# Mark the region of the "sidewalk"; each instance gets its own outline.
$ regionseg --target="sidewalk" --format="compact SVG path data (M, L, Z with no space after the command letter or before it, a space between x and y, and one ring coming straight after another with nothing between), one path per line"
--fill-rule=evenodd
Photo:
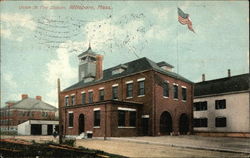
M163 136L159 137L117 137L119 138L112 137L107 139L112 140L118 140L132 142L148 144L160 145L167 146L184 148L197 149L216 151L225 152L239 153L243 153L250 154L250 139L248 138L238 138L218 137L213 137L193 136Z

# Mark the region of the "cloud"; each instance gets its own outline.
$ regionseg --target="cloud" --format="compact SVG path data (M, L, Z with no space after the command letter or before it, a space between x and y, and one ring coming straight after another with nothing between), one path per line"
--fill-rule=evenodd
M145 48L149 40L160 40L166 36L166 28L160 27L159 25L155 25L151 24L147 17L142 13L136 14L130 13L132 14L126 14L118 18L114 18L112 19L108 18L103 20L91 22L87 23L83 29L84 34L86 34L86 38L84 42L86 43L91 42L91 45L98 51L111 52L110 49L114 52L117 50L121 51L121 49L125 49L126 51L141 50Z
M30 31L34 31L36 28L36 24L30 14L6 13L2 13L1 16L1 37L3 37L10 40L21 42L23 41L23 37L20 36L26 36L22 34L25 32L27 37L27 31L22 30L25 29L26 29Z
M12 74L13 73L6 73L4 74L3 75L3 80L5 83L9 88L13 88L13 89L17 88L17 84L14 80L14 78Z
M153 8L151 11L151 13L159 19L161 20L167 18L168 14L169 16L170 9L168 8Z
M16 27L22 27L33 31L34 30L36 29L36 24L33 19L31 15L29 14L24 14L14 13L16 14L10 13L11 14L7 13L3 13L2 12L1 17L2 24L6 24L7 26Z
M149 38L153 39L162 40L160 39L166 38L167 34L167 30L163 28L161 27L163 26L157 25L153 26L148 32L147 30L145 37L151 39Z
M50 62L46 64L47 71L44 73L44 77L50 87L50 91L46 94L47 99L48 97L48 102L54 105L57 103L57 79L60 78L61 80L61 87L64 88L68 86L74 82L77 78L78 72L77 73L77 68L72 67L70 63L70 59L72 55L72 53L69 53L68 49L67 49L63 46L66 44L61 44L59 48L56 51L56 59L51 60Z
M1 29L1 36L6 38L10 38L11 32L9 29Z

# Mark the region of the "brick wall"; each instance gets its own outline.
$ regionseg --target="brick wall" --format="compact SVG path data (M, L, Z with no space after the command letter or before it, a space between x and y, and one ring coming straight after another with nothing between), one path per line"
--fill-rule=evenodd
M65 104L65 96L68 95L69 97L69 101L71 104L71 95L74 94L76 98L76 105L81 105L81 92L85 91L86 95L86 101L88 104L88 91L93 89L94 97L93 102L99 102L99 88L104 88L105 94L104 100L112 100L112 85L118 84L118 100L121 101L139 102L143 104L143 107L138 107L137 120L137 124L138 128L136 130L132 128L122 129L118 129L114 127L112 123L117 122L117 114L112 113L108 114L107 118L112 120L110 123L110 127L105 130L109 130L108 135L115 136L124 136L141 135L142 127L141 128L142 115L149 115L149 135L160 135L159 131L159 127L160 117L163 111L167 111L171 114L173 121L173 131L178 134L179 126L179 119L180 115L184 113L188 115L190 129L191 131L192 107L192 85L188 83L167 76L153 71L147 71L140 73L114 80L108 81L94 85L83 88L79 88L74 90L65 91L60 93L60 105L63 107ZM154 77L155 73L157 73L162 79L167 80L170 84L170 88L173 83L179 84L179 100L173 100L172 89L170 89L170 94L169 98L163 98L163 93L162 87L154 83ZM91 125L93 122L93 108L99 107L103 110L104 106L98 105L94 106L88 106L83 108L71 109L77 115L73 115L79 117L80 113L82 113L89 118L88 124L86 124L86 130L94 130L94 136L101 136L104 132L100 129L93 129ZM145 96L138 97L138 79L145 78ZM126 98L126 82L131 81L133 82L133 98ZM78 127L78 120L74 119L74 125L77 129L72 129L64 128L64 132L70 135L77 135ZM181 86L187 87L187 99L184 103L181 98ZM65 115L69 109L62 111L62 118L64 123L64 127L67 122L67 115Z
M161 114L165 111L169 112L172 118L173 128L173 130L174 134L178 134L179 130L179 122L181 114L187 114L189 121L189 130L192 131L192 85L188 83L163 75L159 73L155 73L158 75L164 80L168 82L169 82L169 98L163 97L163 88L155 83L155 90L154 88L155 94L155 122L155 126L156 130L154 134L155 135L160 135L160 120ZM178 99L174 99L173 92L173 83L178 84ZM187 100L185 101L182 100L182 89L181 91L182 86L185 86L187 91Z

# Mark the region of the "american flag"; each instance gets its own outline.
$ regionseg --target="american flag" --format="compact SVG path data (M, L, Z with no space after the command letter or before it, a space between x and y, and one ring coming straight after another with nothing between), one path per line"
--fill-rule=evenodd
M192 26L192 22L189 16L189 14L184 13L179 7L178 9L178 20L182 25L186 25L187 24L189 30L193 32L195 32Z

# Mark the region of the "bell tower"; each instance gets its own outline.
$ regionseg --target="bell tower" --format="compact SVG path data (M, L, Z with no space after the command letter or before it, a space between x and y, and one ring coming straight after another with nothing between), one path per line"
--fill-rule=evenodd
M79 81L90 82L96 80L102 79L103 76L102 67L103 56L95 53L95 52L92 51L91 46L89 43L89 48L84 52L79 55L78 54L79 64Z

